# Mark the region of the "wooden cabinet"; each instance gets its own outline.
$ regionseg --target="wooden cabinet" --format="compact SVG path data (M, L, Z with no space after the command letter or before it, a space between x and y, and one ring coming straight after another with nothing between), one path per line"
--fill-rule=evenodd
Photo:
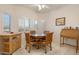
M65 40L68 38L74 40L76 40L76 54L78 50L78 46L79 34L79 30L73 29L62 29L61 33L60 34L60 47L62 43L63 44L64 44L64 40ZM66 39L64 39L65 37Z
M0 34L0 53L8 54L12 54L13 52L21 47L21 33L16 33L12 34Z

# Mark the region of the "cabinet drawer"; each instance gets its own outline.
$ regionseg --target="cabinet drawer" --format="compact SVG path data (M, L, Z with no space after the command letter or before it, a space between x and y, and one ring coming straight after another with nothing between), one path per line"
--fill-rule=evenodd
M9 38L0 38L0 42L9 42Z
M0 48L0 52L9 52L9 49L7 48Z
M0 48L9 48L9 44L0 44Z

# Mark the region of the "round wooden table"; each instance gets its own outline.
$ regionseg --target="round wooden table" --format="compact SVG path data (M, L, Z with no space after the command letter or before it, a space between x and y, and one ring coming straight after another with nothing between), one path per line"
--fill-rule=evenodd
M45 38L46 35L44 34L31 34L31 38L36 39L36 40Z
M39 49L39 45L40 45L42 40L44 40L46 35L44 34L31 34L31 39L32 37L31 41L32 39L35 40L37 43L37 47L35 48Z

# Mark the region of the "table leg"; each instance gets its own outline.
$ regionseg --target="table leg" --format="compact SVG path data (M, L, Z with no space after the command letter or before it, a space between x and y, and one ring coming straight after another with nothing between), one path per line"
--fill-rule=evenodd
M76 54L78 50L78 40L77 38L76 45Z
M60 37L60 47L61 45L61 35Z
M60 47L63 43L64 45L64 37L61 37L60 35Z
M39 49L39 45L37 45L37 49Z
M61 44L64 44L64 36L63 39L63 43Z
M39 39L36 39L37 43L36 48L39 49Z

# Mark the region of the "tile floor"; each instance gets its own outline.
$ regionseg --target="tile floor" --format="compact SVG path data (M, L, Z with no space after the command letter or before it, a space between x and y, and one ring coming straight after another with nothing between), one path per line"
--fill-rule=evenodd
M75 49L76 48L68 45L65 45L61 46L61 47L55 44L53 44L52 51L49 50L51 49L48 49L47 54L44 53L44 49L40 48L41 49L37 49L32 47L31 52L29 54L28 51L23 47L14 52L13 55L75 55L79 55L79 51L77 54L75 50Z
M70 46L68 45L64 45L60 47L60 45L59 41L55 41L55 39L52 45L52 51L49 50L51 49L48 49L47 54L45 54L45 50L41 48L39 49L33 48L33 46L30 53L28 53L28 52L25 48L25 39L23 38L22 42L21 40L22 47L13 53L13 55L74 55L79 55L79 50L77 54L76 51L75 47Z

